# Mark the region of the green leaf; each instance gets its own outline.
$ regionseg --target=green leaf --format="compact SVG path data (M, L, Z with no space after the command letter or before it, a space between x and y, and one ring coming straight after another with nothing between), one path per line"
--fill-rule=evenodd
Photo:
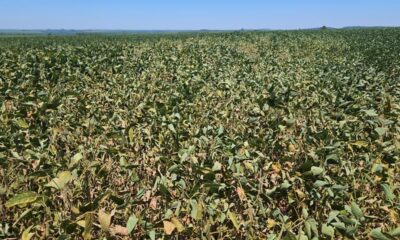
M386 129L384 128L375 128L375 131L379 134L377 135L382 136L386 133Z
M285 180L281 183L280 188L283 189L287 189L291 187L291 184L286 180Z
M360 207L354 202L352 202L351 205L351 212L353 215L354 216L359 220L363 219L364 217L364 215Z
M297 240L296 234L295 236L292 232L287 232L283 238L281 239L284 240Z
M372 237L379 240L391 240L382 233L381 228L377 228L373 229L370 233L371 237Z
M148 234L151 240L155 240L156 239L156 235L155 230L151 230Z
M212 168L212 171L216 172L221 170L222 168L222 166L220 162L216 161L215 163L214 161L214 164Z
M378 116L378 115L374 109L369 109L371 110L364 110L364 113L368 116L373 117Z
M47 184L44 186L51 187L52 187L56 189L61 190L64 188L67 183L73 179L72 173L68 171L64 171L59 173L58 173L56 178L53 179Z
M400 236L400 227L396 227L398 228L392 230L392 231L389 232L389 236L390 235L394 237Z
M333 220L337 219L338 214L339 216L339 211L332 210L329 214L327 221L328 224L332 222Z
M384 191L385 195L386 202L387 201L389 201L390 202L394 200L395 199L395 195L394 195L392 190L390 186L387 184L383 184L381 185Z
M5 203L5 207L9 208L15 206L23 205L35 202L35 201L41 196L34 192L25 192L15 196L10 199Z
M313 161L308 159L304 161L300 166L298 170L303 173L309 171L311 169L313 162Z
M309 218L305 223L305 231L308 236L311 240L312 236L314 236L318 237L319 236L318 231L318 224L314 218Z
M203 217L203 210L202 205L195 200L193 200L195 199L191 200L191 217L196 220L201 220Z
M317 180L316 182L315 180L314 187L319 188L317 187L322 187L330 184L329 183L329 182L321 180Z
M312 174L315 176L320 175L322 172L323 174L324 169L319 167L312 166L311 169Z
M328 224L323 224L322 227L322 233L325 235L329 236L333 238L334 236L334 228L330 226L326 225Z
M383 171L383 167L382 164L373 164L371 171L374 173L381 173Z
M174 125L170 124L168 125L168 129L172 132L176 134L177 133L175 128Z
M132 214L129 218L126 226L128 230L129 235L135 228L139 220L136 216L135 214Z
M185 160L186 162L186 160L189 156L189 153L186 151L181 155L180 160L180 161L182 164Z
M236 229L239 230L240 228L240 224L238 223L236 214L230 211L228 211L228 217L231 221Z
M299 235L298 240L309 240L307 236L305 235L303 234L305 233L299 233Z
M83 157L82 153L76 153L71 159L71 166L72 166L78 163Z
M217 136L218 135L219 136L224 133L224 127L221 125L218 130Z
M340 222L335 222L330 224L332 225L332 226L340 230L346 230L346 227L344 223Z
M339 162L339 156L336 154L331 154L327 156L325 160L328 162L330 159L331 161L329 162L333 162L335 163Z

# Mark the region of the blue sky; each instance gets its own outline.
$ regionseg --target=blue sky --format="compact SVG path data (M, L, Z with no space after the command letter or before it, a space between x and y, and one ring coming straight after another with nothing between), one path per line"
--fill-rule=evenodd
M362 25L367 26L400 26L400 0L277 0L273 1L267 0L135 0L0 0L0 29L128 29L137 30L174 29L178 30L187 29L238 29L242 28L251 29L269 28L276 29L292 29L314 27L325 25L335 27Z

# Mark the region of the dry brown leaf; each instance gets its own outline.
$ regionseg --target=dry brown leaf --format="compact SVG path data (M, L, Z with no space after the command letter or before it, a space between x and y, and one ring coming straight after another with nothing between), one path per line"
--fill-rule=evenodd
M113 227L109 230L111 231L113 235L120 235L125 236L129 235L128 230L127 228L120 225L117 225Z
M157 209L157 199L158 198L154 197L151 199L150 206L153 210L155 210Z
M164 227L164 231L167 235L171 235L173 231L174 231L176 227L175 224L169 221L163 221Z
M242 201L246 199L246 196L244 191L243 188L239 187L238 188L237 186L236 191L239 197L240 201Z
M146 191L146 192L143 197L144 202L145 201L149 201L151 197L151 191L150 190Z
M391 220L393 224L398 224L398 213L396 211L392 210L391 209L389 213L390 219Z

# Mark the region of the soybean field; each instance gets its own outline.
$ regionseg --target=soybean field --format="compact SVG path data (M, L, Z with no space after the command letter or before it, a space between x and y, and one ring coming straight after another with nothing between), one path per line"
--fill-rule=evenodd
M94 34L71 36L0 36L0 239L8 239L266 239L270 240L363 239L394 240L400 238L400 28L339 30L203 32L156 34Z

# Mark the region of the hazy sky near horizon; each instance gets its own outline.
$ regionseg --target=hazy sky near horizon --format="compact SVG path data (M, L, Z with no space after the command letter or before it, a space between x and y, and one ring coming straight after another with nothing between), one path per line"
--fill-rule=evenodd
M104 29L157 30L210 29L260 29L264 28L279 29L292 29L316 27L324 25L333 27L354 26L400 26L400 0L279 0L273 1L267 0L129 0L0 0L0 29Z

